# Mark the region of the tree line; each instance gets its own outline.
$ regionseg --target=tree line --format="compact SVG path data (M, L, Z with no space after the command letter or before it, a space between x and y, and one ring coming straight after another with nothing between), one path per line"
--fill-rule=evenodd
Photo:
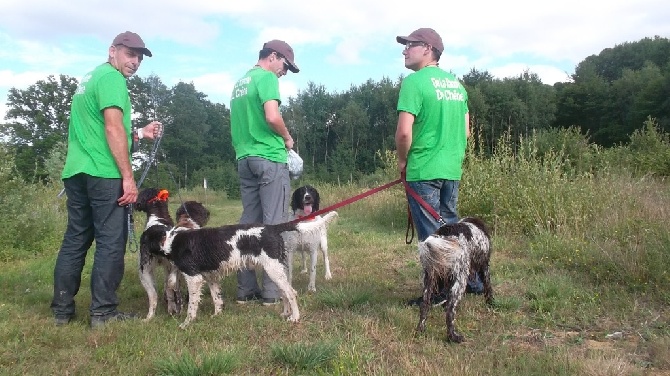
M537 74L525 71L514 77L500 79L474 68L460 78L468 91L471 122L477 141L475 147L488 154L493 153L498 138L504 134L518 140L534 131L575 127L594 143L608 148L626 142L634 131L641 128L646 118L652 116L662 131L670 131L670 40L656 36L635 42L627 42L588 57L578 64L570 82L549 85L542 83ZM281 111L295 141L295 148L304 160L306 175L324 181L358 180L385 165L380 156L394 149L394 134L397 120L396 107L399 89L403 76L353 85L344 92L330 92L322 85L310 82L306 88L282 103ZM136 125L146 124L150 119L160 119L166 126L154 173L150 173L146 184L189 187L200 185L206 177L210 188L224 189L233 197L238 192L234 150L231 143L229 108L224 104L212 102L192 84L182 82L168 88L158 76L132 77L128 80ZM6 123L0 125L0 136L4 147L13 155L17 174L27 181L57 180L64 160L71 98L78 83L75 78L62 75L46 77L24 90L12 88L8 95ZM152 146L144 144L143 156Z

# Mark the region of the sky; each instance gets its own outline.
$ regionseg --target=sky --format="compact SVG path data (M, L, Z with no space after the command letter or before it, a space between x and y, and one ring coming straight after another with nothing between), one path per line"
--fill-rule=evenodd
M670 37L670 0L568 0L547 2L522 0L449 2L444 0L401 1L393 0L284 0L280 1L256 0L116 0L112 2L96 0L0 0L0 122L4 122L9 88L25 89L50 75L64 74L78 79L106 60L108 47L118 33L129 30L141 35L154 57L144 59L137 74L142 77L157 75L168 88L180 82L191 83L212 102L228 104L234 82L256 63L262 44L271 39L286 40L295 50L295 62L301 70L298 74L289 73L280 79L280 91L283 101L307 88L309 82L324 86L329 93L343 92L370 79L378 81L386 77L394 80L411 72L404 67L401 45L394 38L422 27L431 27L441 35L445 48L439 65L460 77L473 69L487 71L497 78L515 77L527 70L538 75L545 84L568 81L579 63L589 56L620 44L655 36Z

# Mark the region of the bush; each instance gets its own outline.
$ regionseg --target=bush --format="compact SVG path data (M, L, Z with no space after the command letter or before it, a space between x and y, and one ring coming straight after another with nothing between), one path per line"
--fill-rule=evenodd
M514 151L509 136L504 136L499 140L493 156L488 158L469 150L464 166L464 172L459 195L459 216L473 215L480 216L495 228L503 226L507 232L530 234L540 230L561 231L572 231L586 226L602 208L604 203L598 191L591 189L597 183L592 174L584 173L579 174L567 165L571 162L561 153L549 148L540 157L537 145L533 139L521 141L519 151Z
M4 213L0 218L0 260L7 261L25 258L44 253L57 251L56 244L60 244L66 221L65 200L56 197L60 188L51 185L33 184L27 184L15 173L13 160L4 147L0 144L0 204L3 208Z
M632 167L635 175L642 176L640 175L652 174L660 176L670 176L670 135L661 130L655 119L649 117L645 122L643 128L635 131L630 137L629 149L632 155Z

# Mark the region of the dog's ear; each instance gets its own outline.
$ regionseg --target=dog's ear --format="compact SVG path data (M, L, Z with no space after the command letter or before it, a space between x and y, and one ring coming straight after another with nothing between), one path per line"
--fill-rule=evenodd
M298 189L294 190L292 195L291 202L291 209L295 214L295 212L299 207L299 202L301 195L299 195L299 190L300 192L301 188L296 188Z
M146 188L139 193L135 204L134 205L135 209L141 211L147 211L147 202L158 194L158 190L155 188Z
M314 188L312 188L312 193L314 202L313 203L313 211L317 211L319 210L320 202L320 197L318 192L319 191Z

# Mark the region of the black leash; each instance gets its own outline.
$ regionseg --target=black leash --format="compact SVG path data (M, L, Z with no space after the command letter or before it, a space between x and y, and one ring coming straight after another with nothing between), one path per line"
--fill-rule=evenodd
M165 131L164 125L162 125L160 134L154 141L151 152L139 180L137 181L136 186L139 192L141 186L145 179L151 167L156 161L156 155L161 141L164 135ZM135 237L134 224L134 211L133 204L129 204L127 207L127 222L128 244L129 249L131 253L137 252L139 248L139 243Z

